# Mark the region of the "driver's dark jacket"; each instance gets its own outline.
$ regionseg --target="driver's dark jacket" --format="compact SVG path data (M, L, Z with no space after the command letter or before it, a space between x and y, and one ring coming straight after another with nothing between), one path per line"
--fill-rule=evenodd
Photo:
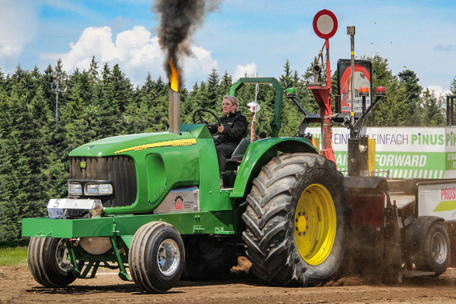
M242 113L238 111L234 113L231 113L229 117L225 115L219 119L224 127L223 133L220 133L218 138L214 141L216 145L226 143L238 145L241 140L247 136L247 130L248 124L247 120L245 116L241 114ZM210 128L210 132L213 134L217 132L217 126L215 126Z

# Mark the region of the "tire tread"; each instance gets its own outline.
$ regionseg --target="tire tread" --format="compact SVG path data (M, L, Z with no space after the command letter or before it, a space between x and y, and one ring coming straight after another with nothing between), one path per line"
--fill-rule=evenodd
M246 246L246 255L252 263L250 271L262 281L281 286L292 285L299 285L304 286L328 280L337 269L331 271L327 269L320 275L314 266L312 271L308 270L308 266L298 253L294 243L293 227L295 202L301 184L309 182L309 178L316 176L326 185L331 187L334 202L338 201L340 212L336 215L341 218L342 226L335 236L342 240L340 252L334 260L332 268L338 268L342 260L345 247L345 241L348 234L349 208L347 191L343 184L343 175L336 170L335 164L318 154L304 153L297 153L293 154L284 154L274 158L263 167L259 175L254 179L252 189L247 198L248 205L242 217L247 229L241 234Z

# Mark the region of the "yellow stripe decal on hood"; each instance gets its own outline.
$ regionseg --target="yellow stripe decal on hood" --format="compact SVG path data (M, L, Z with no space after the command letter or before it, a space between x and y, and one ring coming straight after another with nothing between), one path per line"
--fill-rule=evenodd
M180 140L166 141L164 142L154 143L137 146L121 150L114 152L114 154L131 151L142 151L151 148L164 147L168 147L168 146L172 147L189 146L196 144L196 139L184 139Z

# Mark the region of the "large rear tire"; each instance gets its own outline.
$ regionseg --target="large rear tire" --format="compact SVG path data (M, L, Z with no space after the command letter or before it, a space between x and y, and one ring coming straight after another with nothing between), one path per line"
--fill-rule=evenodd
M297 153L295 154L285 154L275 158L268 163L253 182L253 187L247 198L248 206L242 217L246 225L246 229L243 233L243 238L247 246L246 254L252 263L251 272L261 280L274 285L310 286L327 281L335 274L341 264L344 255L349 226L350 208L348 202L347 191L343 183L343 177L333 162L320 155L307 153Z
M153 293L163 293L172 288L177 282L181 276L184 267L185 257L184 247L182 239L177 229L168 223L156 221L148 223L140 227L135 234L132 240L129 257L129 264L132 277L136 284L145 291Z
M186 280L210 280L217 279L224 274L229 273L232 267L237 265L237 259L236 248L233 246L218 247L215 241L206 236L188 236L184 239L185 251L185 267L181 279Z
M32 237L28 247L28 265L35 280L40 284L46 287L63 287L72 283L76 278L72 272L74 267L68 257L68 251L64 242L63 239L53 238L38 238Z

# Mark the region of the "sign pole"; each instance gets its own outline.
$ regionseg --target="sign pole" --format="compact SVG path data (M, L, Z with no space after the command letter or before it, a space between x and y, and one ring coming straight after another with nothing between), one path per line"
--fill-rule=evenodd
M311 90L318 103L320 110L321 132L321 154L330 160L336 163L334 152L332 148L332 123L331 119L332 115L331 104L332 103L331 96L331 75L329 49L329 39L337 32L338 24L336 16L330 10L320 10L315 16L313 22L313 27L315 32L320 38L325 39L326 59L326 73L327 77L326 81L326 85L320 81L320 77L316 77L315 83L309 84L308 89Z
M347 29L347 34L350 35L351 45L351 78L350 82L351 102L351 114L350 112L351 118L351 123L353 126L355 122L354 103L354 64L354 58L355 60L354 51L354 44L355 26L348 26Z
M62 78L62 73L57 71L55 79L51 79L51 88L56 94L56 107L55 120L57 123L58 119L58 97L59 93L63 93L67 91L67 86L68 76L66 76L65 82ZM59 88L59 82L63 84L64 83L64 89Z

